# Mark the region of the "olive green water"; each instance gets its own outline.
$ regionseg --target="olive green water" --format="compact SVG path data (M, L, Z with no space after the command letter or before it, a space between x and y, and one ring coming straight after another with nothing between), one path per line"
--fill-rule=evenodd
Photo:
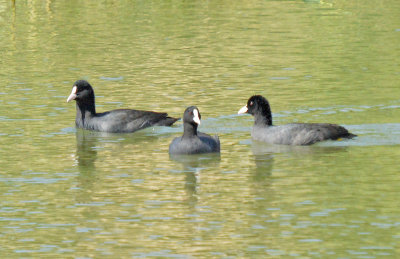
M400 2L396 0L380 1L52 1L0 1L0 258L292 258L394 258L400 256L400 162ZM186 106L197 105L202 113L201 131L219 134L222 147L221 156L207 155L172 160L168 156L168 144L182 132L181 121L171 128L156 127L132 134L111 135L75 130L75 104L66 102L74 80L85 78L95 87L97 111L125 108L166 111L172 116L181 116ZM344 125L359 137L351 141L328 142L309 147L272 146L251 141L252 117L235 115L252 94L262 94L270 100L276 125L291 122L332 122Z

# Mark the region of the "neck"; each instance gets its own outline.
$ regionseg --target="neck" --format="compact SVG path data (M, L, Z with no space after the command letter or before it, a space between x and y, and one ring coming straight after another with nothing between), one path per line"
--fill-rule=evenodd
M93 99L92 101L88 102L76 102L76 124L78 127L82 127L85 125L85 121L90 118L96 115L95 104Z
M269 106L270 105L265 105L261 110L254 115L255 121L255 125L264 126L272 126L272 117L271 110Z
M255 117L255 125L262 126L272 126L272 118L271 116L267 117L263 115L259 114L261 115L257 115L253 116Z
M185 123L184 124L184 129L183 138L194 137L192 136L197 136L197 124Z

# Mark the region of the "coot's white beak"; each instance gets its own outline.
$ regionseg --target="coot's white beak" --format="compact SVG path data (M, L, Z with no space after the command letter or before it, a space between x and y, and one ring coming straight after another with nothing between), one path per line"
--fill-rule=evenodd
M201 124L199 116L199 113L197 109L194 109L193 112L193 120L196 124L200 125Z
M72 91L68 98L67 97L67 102L70 102L71 100L75 100L77 96L76 94L77 90L77 88L75 85L72 89Z
M247 105L243 107L238 111L238 114L242 114L247 113L248 109Z

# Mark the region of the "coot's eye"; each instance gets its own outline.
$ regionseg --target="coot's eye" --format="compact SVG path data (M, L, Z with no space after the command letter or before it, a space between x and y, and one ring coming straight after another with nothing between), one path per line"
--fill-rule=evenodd
M252 106L253 105L253 101L251 101L249 105Z
M190 110L189 115L193 115L193 111L191 111Z

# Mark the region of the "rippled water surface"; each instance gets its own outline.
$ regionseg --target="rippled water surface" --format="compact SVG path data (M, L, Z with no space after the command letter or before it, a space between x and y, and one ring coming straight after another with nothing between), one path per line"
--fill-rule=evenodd
M398 203L400 186L400 64L400 2L394 1L149 1L0 1L0 256L4 258L276 258L395 258L400 256L400 208ZM74 129L75 104L65 102L75 80L84 78L94 85L98 112L125 107L166 112L178 118L188 105L198 105L202 115L201 131L219 134L222 147L221 154L169 158L168 151L169 142L183 131L181 121L171 128L155 127L132 134L105 134ZM273 146L252 141L250 134L253 118L235 115L253 93L265 95L271 103L275 124L294 122L330 122L344 125L359 137L352 140L322 143L306 147Z

